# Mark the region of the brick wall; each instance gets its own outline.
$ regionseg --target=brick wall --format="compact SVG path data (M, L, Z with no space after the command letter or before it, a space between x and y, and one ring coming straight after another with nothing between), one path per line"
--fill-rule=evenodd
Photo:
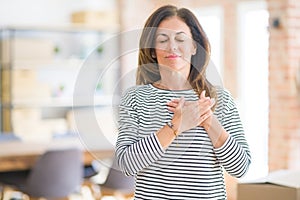
M269 125L270 129L269 134L269 170L271 171L281 169L293 169L300 168L300 96L296 86L296 74L299 73L300 67L300 2L295 0L268 0L268 8L270 16L270 30L269 63L269 97L270 102Z

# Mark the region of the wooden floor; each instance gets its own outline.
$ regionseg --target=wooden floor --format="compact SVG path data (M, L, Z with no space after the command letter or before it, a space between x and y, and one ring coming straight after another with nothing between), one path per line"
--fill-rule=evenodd
M50 200L131 200L133 199L133 195L124 195L120 193L116 192L113 193L101 192L101 188L91 188L91 186L85 185L83 185L80 192L72 194L66 198L52 199ZM41 198L29 198L27 195L8 187L4 187L6 188L1 188L1 193L0 200L47 200L49 199Z

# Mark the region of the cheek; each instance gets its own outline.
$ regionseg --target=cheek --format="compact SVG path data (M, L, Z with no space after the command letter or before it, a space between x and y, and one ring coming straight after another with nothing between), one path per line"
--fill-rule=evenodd
M181 52L183 56L186 61L190 61L193 51L192 49L188 47L185 47L181 49Z
M194 45L192 44L194 43L190 43L190 44L185 46L184 50L185 54L189 55L189 57L190 57L196 53L196 49Z
M163 57L166 52L166 51L160 49L156 49L156 51L155 51L157 59L161 58L162 57Z

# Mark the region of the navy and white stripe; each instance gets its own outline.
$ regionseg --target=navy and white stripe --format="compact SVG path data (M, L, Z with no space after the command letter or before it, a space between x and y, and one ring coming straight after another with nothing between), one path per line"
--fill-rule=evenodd
M121 101L119 117L119 133L116 146L116 154L120 167L126 175L136 176L136 184L135 199L185 199L226 199L226 193L223 174L223 168L229 173L236 177L240 177L244 175L248 168L251 160L249 149L245 138L243 129L238 112L231 96L228 91L218 88L217 92L218 98L217 106L214 113L230 136L222 147L216 149L213 146L208 135L203 127L196 127L180 134L165 151L162 147L155 133L172 119L173 113L167 110L166 103L172 99L184 96L186 100L197 100L199 96L192 90L173 91L158 89L150 84L130 88L123 96Z

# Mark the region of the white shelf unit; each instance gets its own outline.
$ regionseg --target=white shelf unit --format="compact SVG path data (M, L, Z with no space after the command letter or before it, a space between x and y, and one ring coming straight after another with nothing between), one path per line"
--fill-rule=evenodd
M74 131L74 127L69 126L75 123L69 121L70 113L75 109L89 109L105 107L110 107L114 98L118 98L119 89L116 85L119 77L119 62L116 60L108 66L107 58L118 58L118 47L119 43L114 40L110 43L108 38L112 37L116 31L115 29L103 30L77 26L59 27L2 27L0 38L0 90L1 94L0 103L0 132L12 132L23 137L34 137L34 134L42 134L42 132L47 132L47 134L57 134L54 132L64 132ZM89 70L93 77L85 77L87 79L94 78L94 85L87 85L87 88L93 96L88 97L83 94L74 96L74 91L78 84L78 78L82 70ZM73 103L75 98L77 103Z

